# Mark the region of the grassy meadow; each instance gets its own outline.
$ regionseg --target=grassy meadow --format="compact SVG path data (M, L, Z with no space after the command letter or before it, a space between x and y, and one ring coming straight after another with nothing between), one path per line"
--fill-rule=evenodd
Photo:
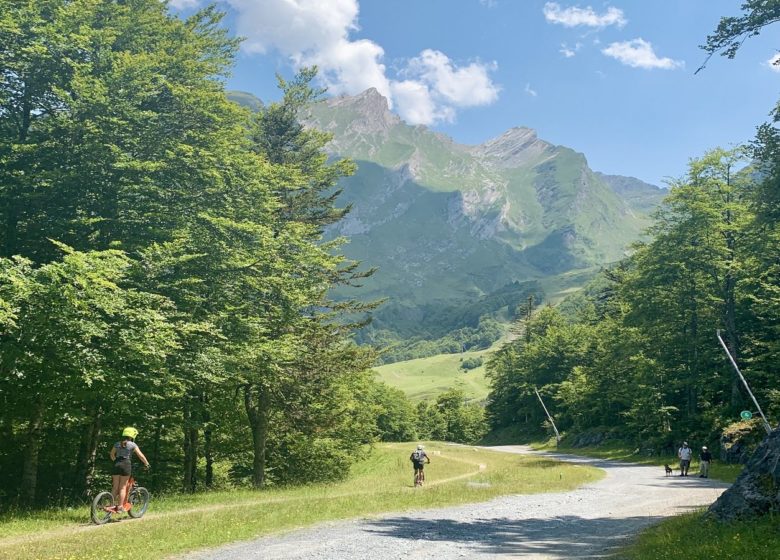
M430 400L451 388L462 389L467 399L474 401L482 401L487 397L489 390L488 381L485 377L485 364L465 372L461 367L461 361L471 357L482 357L485 362L492 348L480 351L468 352L456 354L441 354L434 356L392 363L374 368L382 381L401 390L413 401Z
M62 560L122 559L137 555L127 543L143 543L144 558L149 560L305 526L325 521L483 501L499 495L566 491L601 478L604 472L594 468L560 463L542 458L508 454L465 446L431 443L427 447L432 463L426 468L427 480L424 488L414 488L409 454L413 448L411 444L382 444L374 447L366 459L355 464L347 481L339 483L291 488L274 488L261 491L239 490L187 495L153 496L147 516L140 520L121 520L98 527L90 524L88 507L0 516L0 558L19 560L43 559Z

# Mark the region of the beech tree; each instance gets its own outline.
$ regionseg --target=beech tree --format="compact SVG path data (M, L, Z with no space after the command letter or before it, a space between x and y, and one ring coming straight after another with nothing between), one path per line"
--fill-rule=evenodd
M305 128L302 113L320 94L312 85L316 71L307 69L282 86L282 99L255 116L228 100L223 86L239 44L221 24L223 15L212 5L183 20L171 15L160 0L25 0L8 4L0 16L0 319L0 494L27 502L85 496L105 472L107 448L125 424L138 426L145 453L156 467L148 483L154 488L195 490L216 484L304 482L344 477L351 452L379 437L382 391L367 371L374 354L356 347L349 338L373 305L328 299L329 290L336 284L356 284L369 273L339 254L340 240L323 242L323 229L346 214L336 203L338 180L355 169L351 161L330 161L323 149L330 136ZM45 442L54 439L71 453L51 453ZM37 471L44 468L63 476L37 479Z

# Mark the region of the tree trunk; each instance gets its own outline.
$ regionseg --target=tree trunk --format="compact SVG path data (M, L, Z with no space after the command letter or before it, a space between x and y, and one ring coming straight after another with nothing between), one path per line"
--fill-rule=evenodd
M203 399L204 411L203 409L204 421L204 454L206 462L205 475L205 486L210 489L213 485L213 460L212 437L212 425L210 420L209 401L208 396L204 394Z
M91 421L84 427L76 467L73 491L73 496L77 498L84 498L90 495L93 486L97 449L101 432L103 411L99 405L91 414Z
M183 425L184 433L184 471L183 490L186 492L195 492L197 481L198 437L198 429L196 419L197 415L193 408L193 400L191 396L187 394L184 401L184 421Z
M160 455L160 446L162 431L164 427L159 416L156 418L155 429L153 439L151 456L149 460L154 467L152 471L152 479L156 481L159 472L161 472Z
M3 256L10 258L18 253L18 233L19 211L19 201L17 200L18 186L7 185L5 189L5 198L3 250ZM31 124L32 112L32 105L31 94L29 88L25 86L25 90L22 98L21 119L18 134L18 142L23 145L26 142Z
M30 505L34 503L36 495L38 470L38 464L41 439L42 439L44 406L41 398L38 398L33 405L28 428L26 445L24 454L22 474L20 488L20 497L23 504Z
M731 189L729 188L724 199L726 210L724 217L724 234L726 249L726 265L723 283L724 317L724 340L734 360L738 361L739 351L739 344L736 321L736 278L735 274L736 252L736 237L733 229L734 217L730 208L733 198ZM740 390L740 380L734 371L731 389L731 407L738 408L742 402L742 396ZM728 187L732 186L731 177L731 166L727 170L726 182Z
M7 258L14 256L17 252L18 239L17 238L17 231L18 217L16 209L16 201L13 192L9 192L6 196L7 198L5 212L5 228L3 243L3 256ZM13 189L8 190L13 191Z
M737 330L735 286L736 288L736 280L732 271L728 270L725 275L724 282L724 341L735 361L738 360L740 350ZM740 388L740 381L735 371L732 379L731 396L731 405L736 408L740 406L743 400ZM730 257L728 261L733 262L733 240L728 240L727 245Z
M689 371L690 371L690 378L688 381L688 416L692 418L696 416L698 412L699 362L698 331L699 323L696 279L693 275L690 281L691 293L690 342L691 351Z
M246 385L244 389L244 401L253 440L253 470L252 483L255 488L259 488L263 486L265 479L266 445L268 435L270 396L263 388L258 386Z

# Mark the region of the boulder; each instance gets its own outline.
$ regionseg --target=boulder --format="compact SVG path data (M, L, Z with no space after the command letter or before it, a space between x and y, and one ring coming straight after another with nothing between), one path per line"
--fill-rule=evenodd
M590 430L576 435L571 440L570 446L574 448L589 447L598 446L611 439L611 434L607 431Z
M723 430L720 440L720 461L727 464L745 464L751 455L765 436L765 432L763 426L757 417L751 420L732 423Z
M751 518L771 512L780 512L780 427L763 440L747 462L743 471L732 486L722 494L719 498L709 509L708 515L722 521Z

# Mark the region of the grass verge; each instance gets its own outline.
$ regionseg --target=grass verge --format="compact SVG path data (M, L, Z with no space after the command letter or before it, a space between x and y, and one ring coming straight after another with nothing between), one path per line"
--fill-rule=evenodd
M645 531L630 545L617 554L617 558L624 560L674 560L682 558L686 560L741 559L760 560L776 560L780 554L780 516L772 515L756 520L726 524L704 518L702 513L692 513L671 518Z
M675 474L679 474L679 459L674 456L644 456L638 453L635 447L622 442L610 442L597 447L569 447L564 444L556 448L554 437L545 442L535 442L530 444L534 449L555 452L567 453L586 456L608 460L615 460L662 467L667 463L675 470ZM743 465L737 465L723 464L717 461L713 461L710 468L710 478L733 483L742 470ZM699 461L694 457L689 472L689 476L699 476Z
M424 488L414 489L409 459L410 444L383 444L376 447L367 460L355 464L348 480L341 483L285 489L221 492L153 499L148 513L142 520L124 520L99 527L88 525L88 509L54 510L25 515L11 515L0 518L0 558L65 560L124 559L136 554L127 543L142 543L145 560L150 560L326 521L352 518L385 512L402 511L484 501L499 495L572 490L582 484L599 480L604 472L591 467L560 463L543 458L515 455L462 446L432 443L427 446L432 462L426 469L428 480Z

